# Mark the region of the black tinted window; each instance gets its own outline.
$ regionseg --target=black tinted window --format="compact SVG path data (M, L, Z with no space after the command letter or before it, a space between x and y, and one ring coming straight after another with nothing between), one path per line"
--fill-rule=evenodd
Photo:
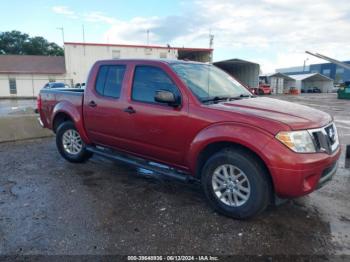
M126 67L127 66L119 65L111 66L101 66L98 75L96 83L96 91L101 95L110 97L119 98L123 79Z
M53 85L52 83L52 88L64 88L65 86L65 84L63 83L54 83Z
M165 90L170 91L178 95L180 95L176 86L165 72L159 68L148 66L137 66L135 70L133 83L132 94L132 99L139 101L153 103L158 103L154 99L156 90Z

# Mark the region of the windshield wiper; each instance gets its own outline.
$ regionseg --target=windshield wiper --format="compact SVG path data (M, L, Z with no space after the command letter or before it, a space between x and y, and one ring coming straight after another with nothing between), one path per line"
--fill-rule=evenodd
M249 94L241 94L238 96L234 97L230 97L229 100L236 100L244 98L247 98L256 97Z
M243 97L241 98L247 97L251 97L251 95L247 94L240 94L239 98L240 97Z
M226 101L232 98L233 97L227 96L214 96L216 97L212 97L205 99L201 99L201 101L205 103L206 102L214 102L223 101L227 100Z
M217 96L204 99L201 99L201 100L203 103L208 102L214 102L227 101L238 100L243 98L254 97L248 94L241 94L238 96Z

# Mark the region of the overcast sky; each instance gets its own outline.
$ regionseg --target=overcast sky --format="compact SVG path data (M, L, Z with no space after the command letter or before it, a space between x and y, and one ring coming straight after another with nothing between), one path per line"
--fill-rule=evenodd
M318 0L314 1L286 0L264 0L260 1L246 0L196 0L192 1L160 0L88 0L67 1L51 0L2 1L0 21L0 31L19 30L30 34L43 36L50 40L62 45L62 37L57 27L64 27L66 41L82 41L82 25L85 25L86 42L146 44L146 30L150 31L150 44L192 47L209 47L209 30L215 35L214 42L214 61L232 58L240 58L260 63L264 73L274 72L275 68L301 65L308 58L307 64L324 61L305 55L304 50L314 51L343 60L350 60L350 0Z

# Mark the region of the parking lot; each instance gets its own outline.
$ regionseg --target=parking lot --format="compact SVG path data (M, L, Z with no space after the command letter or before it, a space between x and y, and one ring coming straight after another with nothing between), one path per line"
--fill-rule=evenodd
M308 196L293 200L277 207L271 207L257 218L247 221L238 221L216 214L206 203L198 186L165 180L136 169L96 157L84 164L72 164L62 159L56 149L54 138L50 138L0 144L0 254L93 254L154 255L161 254L264 255L323 255L328 256L345 254L350 256L350 169L345 169L345 146L350 143L350 100L336 100L336 94L306 94L299 96L279 96L275 98L303 104L328 112L333 115L338 128L343 150L338 171L333 180L320 190Z
M22 115L32 114L34 109L36 105L36 100L34 99L0 99L0 117Z

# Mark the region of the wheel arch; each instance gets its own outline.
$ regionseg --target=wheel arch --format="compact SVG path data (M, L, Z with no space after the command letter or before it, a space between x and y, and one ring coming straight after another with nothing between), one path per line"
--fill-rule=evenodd
M59 125L63 123L63 122L70 121L74 123L74 121L70 115L65 112L57 112L54 117L52 123L52 129L55 134Z
M81 137L85 144L91 144L91 142L86 133L85 130L82 117L82 111L79 112L77 108L72 104L64 101L65 102L59 103L55 106L55 107L53 111L51 125L52 131L56 132L59 125L65 121L71 121L73 122Z
M233 148L245 151L260 163L268 175L272 186L273 186L273 182L270 170L269 169L269 159L263 154L264 150L263 149L268 142L273 139L273 135L258 127L237 123L228 122L230 123L221 123L210 126L202 130L194 139L190 146L186 160L191 172L196 178L200 178L202 169L205 163L209 158L212 155L225 148Z
M197 163L195 172L195 176L197 179L201 179L202 170L206 162L211 156L220 151L227 149L231 149L243 151L248 154L257 161L264 171L264 175L267 180L270 187L270 192L271 194L270 199L273 200L273 193L275 192L273 179L270 171L267 164L264 159L260 155L260 154L245 145L236 142L228 141L215 141L217 142L210 143L200 151L197 157Z

